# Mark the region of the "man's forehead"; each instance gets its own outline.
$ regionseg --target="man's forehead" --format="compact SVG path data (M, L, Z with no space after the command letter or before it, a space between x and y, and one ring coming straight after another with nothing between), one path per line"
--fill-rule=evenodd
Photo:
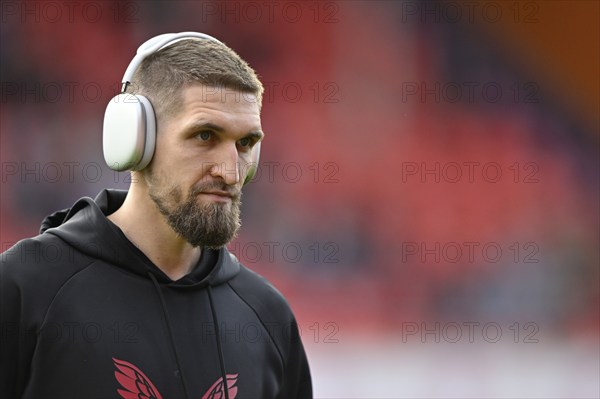
M253 95L226 88L218 88L201 85L194 85L183 90L182 97L182 107L178 115L172 120L180 126L185 126L185 130L193 130L206 123L210 123L220 126L225 130L231 129L248 132L261 132L260 110Z
M194 84L183 88L182 97L184 104L193 104L198 106L202 103L213 104L223 104L230 108L247 109L247 111L255 111L259 112L260 108L257 96L253 93L247 92L224 86L211 86L199 84Z

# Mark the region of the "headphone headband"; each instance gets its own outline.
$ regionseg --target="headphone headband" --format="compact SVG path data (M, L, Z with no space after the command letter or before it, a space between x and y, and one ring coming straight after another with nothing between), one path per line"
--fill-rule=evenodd
M122 81L122 92L124 92L129 84L136 70L147 56L177 41L194 38L210 40L223 44L219 40L207 34L196 32L182 32L178 33L169 33L156 36L148 40L141 45L138 48L135 56L130 63L125 72Z

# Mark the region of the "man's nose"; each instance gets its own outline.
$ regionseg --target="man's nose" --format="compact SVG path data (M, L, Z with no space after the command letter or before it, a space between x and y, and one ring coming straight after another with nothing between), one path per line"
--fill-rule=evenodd
M238 183L240 179L239 174L239 157L236 145L228 145L218 151L217 158L213 161L215 162L210 171L211 176L222 178L227 185L234 185Z

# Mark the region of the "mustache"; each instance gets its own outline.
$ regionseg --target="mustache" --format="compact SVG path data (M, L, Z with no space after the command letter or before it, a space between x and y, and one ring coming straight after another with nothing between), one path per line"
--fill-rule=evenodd
M222 181L215 181L211 182L202 182L197 184L193 186L189 196L194 197L204 192L219 191L224 192L231 196L232 200L239 201L241 197L241 190L229 185Z

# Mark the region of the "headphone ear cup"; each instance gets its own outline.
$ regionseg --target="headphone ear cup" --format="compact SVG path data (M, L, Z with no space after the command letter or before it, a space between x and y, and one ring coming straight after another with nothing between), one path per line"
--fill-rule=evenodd
M103 128L103 151L105 160L109 168L118 171L143 169L151 160L154 150L156 138L156 124L154 112L151 104L145 96L123 93L114 97L109 103L105 112Z
M149 164L152 159L155 150L157 133L155 112L151 103L145 96L138 95L136 96L140 103L142 104L145 118L145 143L143 153L138 165L133 168L133 170L142 170Z
M259 163L260 151L261 142L258 142L252 151L252 155L244 183L244 185L247 184L255 177L258 170Z

